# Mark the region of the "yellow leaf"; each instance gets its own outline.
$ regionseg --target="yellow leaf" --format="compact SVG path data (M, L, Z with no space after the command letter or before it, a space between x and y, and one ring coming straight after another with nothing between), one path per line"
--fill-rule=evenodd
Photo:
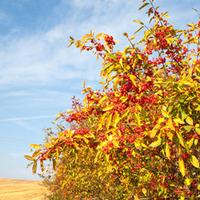
M133 75L131 75L129 76L134 86L136 86L136 77Z
M184 162L182 158L179 158L178 162L179 166L179 169L183 177L185 176L185 167Z
M192 155L191 158L191 163L194 167L199 168L200 168L198 158L197 160L196 156Z
M137 194L134 195L134 200L140 200Z
M186 184L184 185L190 186L193 180L190 178L186 178L184 182Z
M104 35L104 33L100 33L96 35L96 39L100 40L103 39Z
M99 104L102 104L107 98L107 96L103 96L99 101Z
M148 146L152 147L157 147L161 145L161 138L159 137L157 138L159 139L153 142Z
M186 119L186 121L189 125L193 125L193 119L192 118L188 116Z
M103 107L103 111L105 111L112 110L114 106L112 105L110 105L108 106L104 108Z
M198 135L200 135L200 128L198 127L196 127L195 130Z
M184 148L185 146L184 141L181 133L177 132L178 140L179 138L179 142Z
M115 112L113 119L113 120L114 125L113 123L114 127L116 127L120 120L120 117L118 112Z
M128 115L130 111L129 110L125 110L127 111L121 116L121 120L122 119Z
M175 129L173 125L172 119L171 118L169 119L168 120L167 124L170 129L175 131Z
M170 148L168 143L166 143L165 150L167 158L170 159Z
M112 113L110 114L109 115L107 119L106 129L107 128L108 130L111 124L112 118Z
M141 125L140 115L136 113L135 112L135 117L139 126Z
M189 149L191 148L194 142L194 138L191 138L188 142L187 140L187 145Z
M121 98L120 96L120 100L122 101L123 104L126 100L127 101L128 98L126 96L122 96Z
M194 145L196 146L197 145L199 140L198 139L194 139Z
M177 39L174 38L166 38L167 43L170 45Z
M133 149L132 154L132 156L135 157L136 155L136 153Z
M117 77L116 77L113 82L113 86L114 90L117 90L117 87L119 82L119 78Z
M169 131L169 132L166 133L167 136L172 142L173 138L173 133Z
M185 200L185 196L182 195L180 198L180 200Z
M142 60L142 56L139 54L137 54L138 59L141 60Z
M180 118L175 118L174 121L176 124L184 124L184 120L183 122Z
M142 191L145 196L146 196L147 192L148 191L144 188L142 188Z
M30 144L30 148L31 147L35 149L40 149L42 147L40 145L36 144Z

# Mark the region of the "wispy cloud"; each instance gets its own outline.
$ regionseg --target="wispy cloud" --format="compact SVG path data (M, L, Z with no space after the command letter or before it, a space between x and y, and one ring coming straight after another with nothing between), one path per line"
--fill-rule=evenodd
M22 117L10 118L0 119L0 122L12 122L15 121L13 122L20 121L18 122L23 121L38 120L42 119L51 118L56 116L56 114L52 115L37 116L28 117L24 116L26 117Z
M85 2L75 0L72 4L74 11L72 18L63 20L61 23L43 32L38 32L37 34L14 38L9 38L5 44L6 48L0 50L0 67L1 71L0 80L0 85L15 84L28 84L32 83L39 84L60 80L75 79L80 79L97 80L98 70L99 69L95 63L95 59L92 59L92 56L84 54L80 56L77 50L73 48L67 49L66 46L69 34L74 35L78 37L82 34L88 32L92 29L98 31L110 32L117 36L122 31L127 29L131 14L127 14L126 8L122 8L115 13L108 12L109 10L113 10L122 4L117 1L97 1L93 2L88 0ZM93 9L91 16L82 16L83 20L79 18L79 14L88 7ZM119 23L123 18L123 23L119 24ZM80 10L76 13L76 8Z

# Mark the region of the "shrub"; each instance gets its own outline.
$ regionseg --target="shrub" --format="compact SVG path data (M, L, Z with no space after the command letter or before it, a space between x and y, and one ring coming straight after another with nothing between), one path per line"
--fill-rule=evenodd
M115 39L107 34L101 33L96 35L92 32L83 36L80 40L70 39L70 43L75 45L83 51L91 51L103 60L101 73L102 81L102 89L97 91L90 88L84 88L85 97L82 104L75 102L73 108L70 112L60 114L60 120L64 120L70 124L70 128L62 130L52 137L44 145L36 146L34 154L28 157L32 162L34 172L38 161L43 165L43 160L50 160L55 166L57 180L62 179L57 183L62 188L60 184L65 181L63 192L73 198L82 199L82 198L101 199L101 190L104 195L102 199L122 199L163 198L180 199L189 198L193 199L199 197L200 187L200 105L200 22L188 24L188 28L181 30L177 29L167 21L168 16L167 12L161 13L153 4L152 0L144 1L140 9L146 8L150 23L149 27L139 20L135 20L141 27L132 35L124 33L130 44L121 51L115 51ZM134 41L136 34L144 28L143 38L139 42Z

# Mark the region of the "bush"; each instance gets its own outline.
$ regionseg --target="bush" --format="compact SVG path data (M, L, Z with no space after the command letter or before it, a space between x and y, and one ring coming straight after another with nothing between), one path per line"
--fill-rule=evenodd
M200 72L200 21L195 24L189 24L185 30L178 30L166 20L168 13L159 13L158 8L154 6L151 0L148 2L144 0L141 8L147 8L147 14L152 25L146 26L141 20L135 20L141 27L132 35L124 33L130 44L121 51L115 51L115 41L112 36L102 33L95 35L91 33L84 35L80 40L70 39L70 43L75 45L83 51L91 51L103 60L101 74L102 80L102 90L95 91L90 88L84 88L85 97L82 105L77 101L73 101L73 109L69 112L60 114L60 119L70 123L70 128L65 128L49 138L45 144L32 146L35 150L32 156L25 156L32 161L34 173L38 161L43 167L43 160L51 160L55 168L54 183L59 187L54 191L58 191L67 199L122 199L163 198L180 199L189 198L193 199L200 197L200 168L199 164L200 158ZM145 28L143 37L139 42L133 41L137 33Z

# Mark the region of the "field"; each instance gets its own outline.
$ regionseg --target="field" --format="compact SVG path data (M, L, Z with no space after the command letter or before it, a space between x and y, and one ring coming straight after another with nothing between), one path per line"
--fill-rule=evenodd
M41 182L37 181L22 180L8 179L0 179L0 200L44 200L46 189L42 186Z

